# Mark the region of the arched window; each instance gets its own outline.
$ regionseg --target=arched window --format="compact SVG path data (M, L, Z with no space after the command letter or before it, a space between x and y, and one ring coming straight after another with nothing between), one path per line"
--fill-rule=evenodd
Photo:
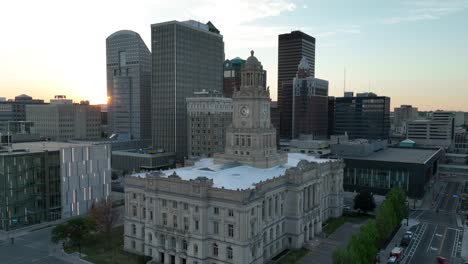
M217 258L218 254L218 246L215 242L213 245L213 256L216 256Z

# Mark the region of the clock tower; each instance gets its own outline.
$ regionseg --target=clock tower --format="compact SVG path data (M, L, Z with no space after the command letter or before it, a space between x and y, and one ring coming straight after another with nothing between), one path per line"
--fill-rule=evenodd
M270 119L270 105L271 101L270 97L269 90L264 87L264 80L263 67L251 50L251 56L247 59L243 69L241 71L241 88L233 92L233 120L231 125L227 128L226 133L225 152L221 154L215 155L215 162L218 163L236 162L261 168L267 168L286 163L287 161L287 154L278 152L276 144L276 130L272 125Z

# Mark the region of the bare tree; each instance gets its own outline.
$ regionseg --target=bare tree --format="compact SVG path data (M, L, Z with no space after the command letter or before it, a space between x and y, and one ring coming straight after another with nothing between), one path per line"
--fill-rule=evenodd
M113 226L118 218L118 212L112 208L112 203L109 198L98 203L94 203L92 207L89 212L90 217L94 220L98 231L102 232L108 235L110 235Z

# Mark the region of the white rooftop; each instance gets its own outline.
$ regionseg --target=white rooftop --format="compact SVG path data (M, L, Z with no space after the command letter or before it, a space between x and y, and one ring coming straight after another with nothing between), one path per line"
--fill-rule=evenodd
M301 153L288 153L288 161L286 164L264 169L254 167L246 165L242 165L237 163L225 164L214 164L213 158L202 159L195 163L195 165L190 167L186 167L163 171L162 172L166 177L173 174L174 172L183 179L186 180L196 179L198 177L205 177L213 180L213 187L233 190L254 188L256 183L277 177L285 174L285 171L289 168L295 167L302 160L313 161L319 163L331 161L330 159L321 159ZM139 173L131 175L135 177L145 177L147 173Z

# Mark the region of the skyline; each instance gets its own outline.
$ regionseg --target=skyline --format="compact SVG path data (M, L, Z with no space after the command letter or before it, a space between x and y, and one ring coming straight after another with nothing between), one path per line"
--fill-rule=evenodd
M145 0L131 6L119 5L120 1L84 1L72 4L50 0L39 3L27 0L29 9L24 9L24 3L10 2L6 4L5 15L0 18L0 27L9 40L0 43L0 78L1 96L10 98L24 93L47 101L56 94L64 94L75 101L89 100L93 103L104 103L106 99L105 39L116 31L126 29L137 31L150 49L150 25L165 21L194 19L205 23L211 20L224 37L226 59L231 59L238 56L246 60L252 48L268 73L268 84L272 92L273 101L277 99L277 56L278 34L300 30L316 38L316 77L330 81L330 96L343 96L343 69L347 72L347 91L362 92L371 91L383 96L391 96L392 108L404 104L410 104L422 110L455 110L468 111L468 105L464 99L468 97L468 76L465 72L468 59L468 36L459 33L460 25L468 23L468 1L421 1L389 3L382 1L378 3L369 0L350 3L282 0L240 1L236 2L207 0L197 1L186 0L174 2L164 0L155 2ZM195 8L179 10L181 6Z

